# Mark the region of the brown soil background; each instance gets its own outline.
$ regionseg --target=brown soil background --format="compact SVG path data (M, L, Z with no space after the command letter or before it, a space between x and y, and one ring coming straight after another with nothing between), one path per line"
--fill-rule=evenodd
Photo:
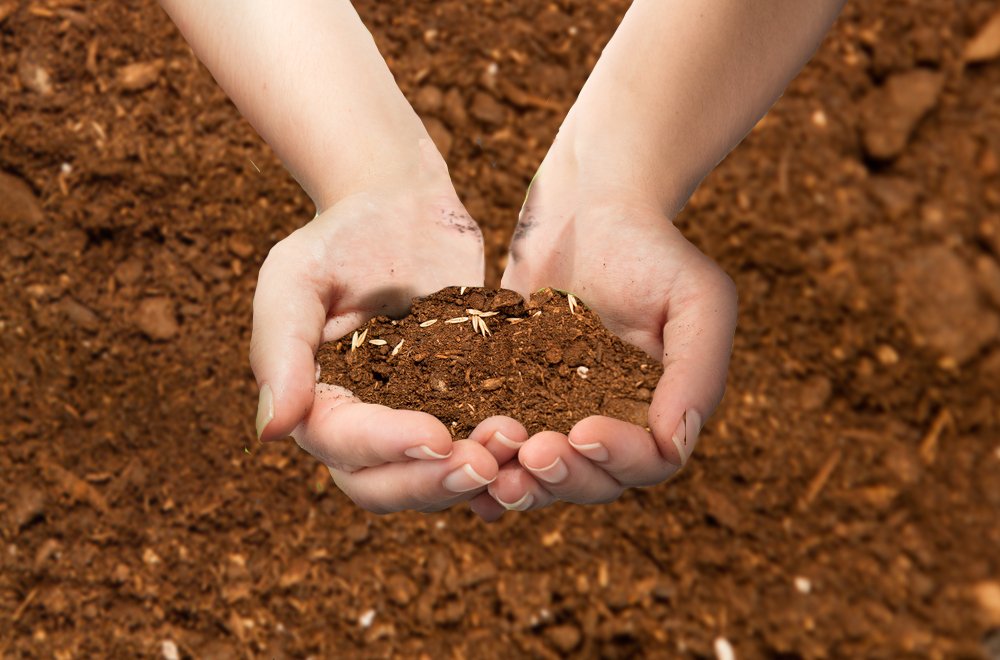
M712 657L715 638L729 639L740 658L982 657L984 632L1000 625L1000 344L997 339L1000 274L1000 61L963 66L961 51L996 9L993 0L852 1L812 62L750 136L707 180L678 219L686 234L733 275L741 291L740 321L726 400L705 431L694 462L670 485L629 492L612 506L559 506L483 526L464 506L442 514L368 515L334 489L324 469L289 442L258 447L252 434L256 392L246 361L255 273L269 247L311 216L309 202L196 61L164 14L152 3L2 0L0 4L0 171L0 296L0 657L159 657L165 640L198 658L312 657ZM495 285L525 186L626 3L580 2L423 2L359 3L401 85L445 147L459 191L487 238L490 285ZM810 594L796 589L796 578L809 579Z

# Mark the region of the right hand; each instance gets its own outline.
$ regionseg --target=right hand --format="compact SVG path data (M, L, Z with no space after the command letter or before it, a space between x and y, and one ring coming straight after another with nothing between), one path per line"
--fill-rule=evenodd
M300 446L328 466L337 485L358 505L377 514L406 509L438 510L480 494L498 473L496 454L504 458L504 450L492 439L496 431L522 442L527 437L522 427L507 420L485 420L469 438L453 442L447 427L430 414L364 403L342 388L316 383L315 353L320 343L339 339L376 315L403 315L413 299L452 285L482 286L484 278L482 234L456 196L443 161L435 151L420 176L386 189L357 193L344 198L273 247L260 271L255 297L250 362L261 391L257 421L258 437L267 441L291 435Z
M486 520L495 520L507 509L524 510L541 508L559 500L583 504L604 503L617 499L626 488L654 485L668 480L682 468L694 449L702 425L722 399L736 322L737 300L733 281L709 258L683 236L654 200L637 189L577 182L575 169L561 166L557 155L544 166L524 205L502 285L526 296L545 286L570 291L595 312L610 331L662 363L665 369L652 397L647 424L642 426L598 414L578 421L567 434L545 431L533 435L519 450L516 462L501 464L498 480L487 489L495 503L483 496L472 501L473 510Z

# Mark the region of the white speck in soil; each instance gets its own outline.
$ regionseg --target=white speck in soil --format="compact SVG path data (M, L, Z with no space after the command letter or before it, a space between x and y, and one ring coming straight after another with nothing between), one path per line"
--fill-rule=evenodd
M726 638L718 637L714 642L714 649L717 660L736 660L735 652L731 643Z
M164 640L161 645L162 657L166 660L179 660L179 650L175 642L171 640Z

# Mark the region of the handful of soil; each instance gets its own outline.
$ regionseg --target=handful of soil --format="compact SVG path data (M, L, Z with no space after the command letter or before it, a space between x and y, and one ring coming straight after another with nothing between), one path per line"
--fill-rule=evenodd
M646 428L649 403L663 368L644 352L613 335L601 323L597 315L571 296L546 288L534 294L527 303L516 291L467 287L449 287L427 297L414 299L409 316L396 320L383 316L374 318L351 335L320 346L317 357L321 370L320 381L350 389L361 401L426 412L439 418L457 439L467 437L480 421L495 414L509 415L523 423L531 434L544 430L567 433L576 422L590 415L608 415Z

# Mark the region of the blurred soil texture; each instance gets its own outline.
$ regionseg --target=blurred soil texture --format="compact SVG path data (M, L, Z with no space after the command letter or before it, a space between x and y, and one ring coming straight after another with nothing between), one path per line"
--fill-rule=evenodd
M0 0L0 657L423 657L714 657L717 639L726 639L740 658L977 658L999 647L1000 601L1000 33L994 0L885 0L850 3L817 54L767 116L701 186L677 220L683 232L734 276L742 298L728 393L683 475L667 485L631 491L610 506L559 505L485 526L463 506L442 514L368 515L336 490L325 469L289 442L259 446L252 430L257 393L247 362L255 274L269 247L313 216L309 201L197 62L165 14L150 1ZM358 4L403 89L446 154L460 194L485 233L490 286L496 286L524 191L562 118L626 7L625 1L476 2L416 0Z

